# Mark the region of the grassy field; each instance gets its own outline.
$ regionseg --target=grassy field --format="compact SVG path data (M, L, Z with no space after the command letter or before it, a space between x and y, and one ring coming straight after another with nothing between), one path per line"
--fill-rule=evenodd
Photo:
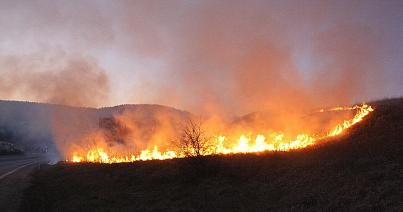
M200 160L182 159L159 161L149 161L126 164L59 164L55 166L45 166L33 173L32 186L25 191L21 211L266 211L271 210L312 211L325 210L336 211L345 210L360 211L379 210L403 211L403 99L395 99L375 102L376 110L361 124L351 128L347 134L327 143L302 150L288 153L269 153L206 157Z

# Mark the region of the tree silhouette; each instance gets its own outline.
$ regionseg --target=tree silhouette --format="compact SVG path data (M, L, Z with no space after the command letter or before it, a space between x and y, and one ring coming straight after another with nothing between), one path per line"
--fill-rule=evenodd
M206 134L204 129L203 129L201 120L195 121L191 119L190 118L184 126L181 132L178 140L179 148L183 154L187 157L199 157L207 154L212 148L212 146L209 139Z

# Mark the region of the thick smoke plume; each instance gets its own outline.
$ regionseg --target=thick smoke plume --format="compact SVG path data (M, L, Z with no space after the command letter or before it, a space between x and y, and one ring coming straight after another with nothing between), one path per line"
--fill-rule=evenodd
M17 48L31 52L44 46L60 48L75 55L90 55L98 60L99 64L83 61L67 62L60 73L53 73L51 68L42 69L44 76L29 73L36 68L26 65L22 71L19 63L31 64L37 59L17 56L17 69L13 70L2 64L2 98L12 98L18 93L19 99L32 99L64 103L71 99L71 104L78 105L98 106L123 103L159 103L192 111L196 113L238 115L258 110L302 110L325 105L344 104L401 94L401 71L402 37L400 27L402 2L398 1L379 2L375 1L280 1L213 1L191 2L179 1L89 1L85 2L23 1L2 2L0 38L4 41L3 52L15 52ZM78 87L85 91L83 98L74 99L76 92L65 87ZM111 99L107 99L104 93L107 87L107 75L112 78L110 83ZM45 78L55 82L52 86L43 86L37 78ZM10 71L19 76L10 77ZM71 82L73 86L65 86ZM18 92L14 92L13 85Z
M385 82L380 59L383 48L380 44L380 34L364 24L350 24L344 22L355 18L355 11L345 6L334 5L330 3L321 3L297 5L256 2L233 1L229 4L221 2L204 2L197 5L197 10L192 10L192 14L186 14L193 17L186 20L176 34L178 47L170 61L171 81L177 82L172 88L183 102L179 103L198 111L217 112L230 114L264 110L291 112L297 110L305 110L325 105L350 104L356 101L362 101L382 90ZM312 60L308 70L303 70L296 61L295 52L304 47L311 52L306 55L297 55L297 57L309 55ZM297 29L311 30L312 35L306 35ZM328 11L329 15L324 14L321 10ZM306 29L301 29L300 25L305 25Z
M0 65L2 69L2 76L0 79L0 97L5 98L17 99L22 95L25 100L77 106L97 106L108 100L109 84L108 78L103 69L93 61L80 58L63 58L65 57L42 58L38 55L19 57L14 56L2 57L0 60Z

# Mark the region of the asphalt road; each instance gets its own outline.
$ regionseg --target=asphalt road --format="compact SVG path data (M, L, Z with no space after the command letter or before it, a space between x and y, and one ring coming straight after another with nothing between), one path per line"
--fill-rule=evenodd
M23 191L29 184L31 171L35 168L39 168L41 164L49 162L49 155L43 154L26 153L22 155L4 155L0 156L0 211L4 212L13 211L17 211L19 206Z

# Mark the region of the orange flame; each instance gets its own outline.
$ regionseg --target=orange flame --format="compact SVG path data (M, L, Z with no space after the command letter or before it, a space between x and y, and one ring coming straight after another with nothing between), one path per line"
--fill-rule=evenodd
M322 109L317 112L352 110L356 110L356 113L352 119L346 120L332 128L326 135L322 136L304 134L304 133L299 134L294 138L289 138L280 132L273 132L267 135L259 134L253 138L251 136L242 134L237 140L234 145L229 145L235 142L227 142L228 140L226 136L222 135L217 135L213 141L213 147L204 153L204 155L223 154L249 153L253 152L272 151L287 151L304 148L315 144L327 138L336 136L342 134L345 130L362 121L365 116L374 111L372 107L366 104L352 106L350 107L336 107L328 109ZM141 151L138 155L132 154L124 156L116 155L106 151L100 147L95 147L88 150L86 154L80 154L75 151L67 161L76 162L116 163L140 161L141 160L161 160L185 157L186 156L178 151L170 150L161 152L158 150L158 146L154 146L152 150L148 149Z

